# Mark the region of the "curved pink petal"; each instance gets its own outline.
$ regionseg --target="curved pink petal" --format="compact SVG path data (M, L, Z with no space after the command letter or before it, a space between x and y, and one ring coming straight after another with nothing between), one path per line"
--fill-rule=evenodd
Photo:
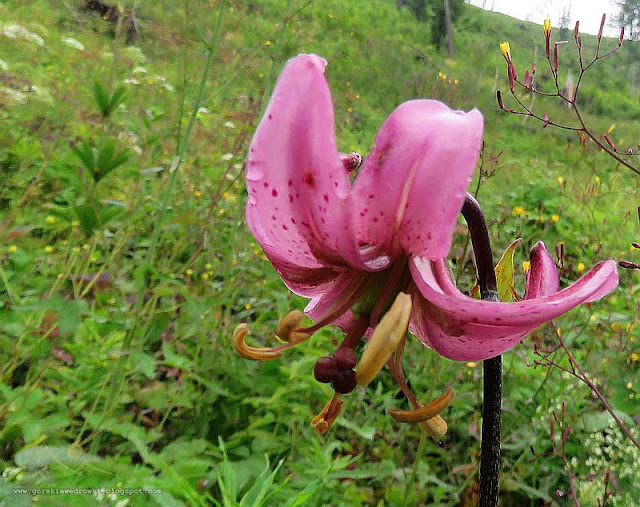
M288 61L276 85L271 99L250 146L247 164L247 184L249 195L246 212L248 225L276 268L284 260L304 268L362 266L352 219L351 185L336 146L333 109L329 89L323 72L327 62L316 55L301 55Z
M440 102L428 100L416 100L403 103L386 120L378 133L372 153L366 158L354 185L359 240L372 245L383 245L388 254L395 256L402 249L409 255L418 255L433 259L445 257L450 249L453 229L465 198L465 193L471 178L481 143L483 128L483 117L476 109L468 113L452 110Z
M543 242L538 242L530 251L530 262L524 299L532 299L545 296L550 295L558 291L559 285L559 277L556 265Z
M315 321L319 321L337 310L341 307L346 307L340 314L344 313L356 303L352 300L360 293L360 289L369 277L367 272L355 270L347 270L342 273L333 280L333 282L325 286L323 292L319 294L310 301L305 309L305 314Z
M412 329L423 342L445 357L457 360L479 360L496 356L511 348L535 328L583 303L593 301L596 296L601 297L617 286L618 278L615 261L602 261L572 285L558 292L544 296L512 303L499 303L472 299L459 292L451 279L444 258L434 262L421 258L412 258L409 263L415 285L414 294L414 309L412 315ZM531 275L528 291L543 293L552 286L550 282L539 283L534 289ZM542 249L538 248L545 269L549 269Z

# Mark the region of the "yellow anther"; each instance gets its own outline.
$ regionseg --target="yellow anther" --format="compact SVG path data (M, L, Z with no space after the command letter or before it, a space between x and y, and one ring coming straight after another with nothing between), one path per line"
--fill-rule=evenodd
M337 392L332 399L325 405L320 414L316 415L312 420L310 426L316 430L318 434L323 434L328 431L341 412L343 406L344 405Z
M296 344L300 343L310 337L310 333L299 331L300 327L300 324L305 317L304 313L298 310L293 310L286 315L278 324L275 332L276 336L287 343Z
M454 390L451 390L427 404L408 411L400 410L389 410L390 415L400 422L409 423L420 423L436 417L449 406L454 396Z
M276 358L281 355L281 349L273 348L258 348L247 345L244 340L248 332L247 324L243 323L235 328L233 335L233 342L235 351L243 358L253 360L268 360Z
M359 385L367 385L377 374L389 359L406 334L412 306L410 295L400 292L391 307L378 324L362 356L356 371L356 380Z
M423 422L419 423L419 426L429 435L434 438L439 438L443 437L446 433L448 428L446 422L439 415L433 418Z

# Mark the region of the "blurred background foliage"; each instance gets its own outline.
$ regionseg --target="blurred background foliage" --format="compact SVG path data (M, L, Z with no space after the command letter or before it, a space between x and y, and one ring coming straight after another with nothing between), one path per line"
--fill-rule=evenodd
M454 59L439 49L443 39L440 6L430 2L381 0L140 1L2 0L0 6L0 504L5 505L185 505L475 505L480 434L481 364L446 361L411 339L404 364L413 389L426 401L455 386L457 397L444 415L451 429L441 443L427 441L418 460L419 429L398 424L384 414L387 408L405 408L384 371L367 389L347 396L344 414L329 433L318 437L308 424L331 394L311 376L314 362L334 347L338 330L326 330L273 363L250 363L234 355L229 337L237 323L248 322L256 339L270 345L277 318L306 303L288 292L245 227L243 169L247 146L283 63L298 52L316 52L329 60L327 75L334 98L339 149L367 154L381 121L402 101L419 97L439 99L458 109L480 108L485 117L485 147L473 187L488 216L496 258L517 237L524 238L516 254L517 290L522 292L528 247L543 239L551 250L565 243L564 285L601 258L639 260L629 243L638 240L638 177L571 133L542 128L539 123L500 112L495 101L496 89L508 89L505 64L497 44L509 39L516 68L522 74L532 61L544 68L542 27L452 1ZM583 504L637 504L640 453L619 430L588 387L566 371L568 361L559 350L552 355L555 366L541 366L534 347L554 346L554 329L544 326L505 356L502 505L567 504L570 484ZM620 288L609 297L555 320L563 338L622 420L637 436L640 358L638 272L621 271ZM596 132L609 131L620 147L639 142L638 43L629 41L617 54L593 67L583 85L581 104ZM58 495L15 495L13 489L58 487L153 488L156 494L103 493ZM474 286L473 271L462 222L450 256L462 291ZM221 14L221 29L201 102L198 97L209 42ZM536 98L535 107L558 121L572 118L561 104ZM561 81L565 83L578 61L570 45L561 46ZM178 169L178 157L192 111L195 121ZM539 86L551 86L549 74L538 72ZM595 48L595 37L583 36L586 52Z

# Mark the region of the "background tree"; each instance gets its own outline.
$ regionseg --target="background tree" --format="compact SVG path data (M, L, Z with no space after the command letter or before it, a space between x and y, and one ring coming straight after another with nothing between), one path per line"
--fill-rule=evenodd
M614 18L614 25L618 27L625 26L627 37L632 40L639 40L640 30L640 0L621 0L617 2L617 7L619 8L619 12L616 18Z
M437 48L441 48L447 37L447 18L444 0L397 0L397 7L407 6L418 20L423 21L431 20L431 41ZM462 14L464 7L464 0L448 0L450 24L453 24ZM453 51L451 47L450 54Z

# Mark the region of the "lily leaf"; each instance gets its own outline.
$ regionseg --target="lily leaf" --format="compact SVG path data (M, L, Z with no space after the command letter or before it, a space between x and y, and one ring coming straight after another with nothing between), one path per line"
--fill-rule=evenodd
M504 252L495 268L499 301L506 302L513 300L514 284L514 256L515 250L521 241L521 237L510 244Z

